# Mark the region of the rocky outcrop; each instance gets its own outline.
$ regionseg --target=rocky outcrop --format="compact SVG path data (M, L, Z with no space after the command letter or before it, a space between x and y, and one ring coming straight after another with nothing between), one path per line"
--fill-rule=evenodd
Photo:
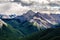
M7 25L4 21L0 19L0 27L1 29L3 25L7 26Z

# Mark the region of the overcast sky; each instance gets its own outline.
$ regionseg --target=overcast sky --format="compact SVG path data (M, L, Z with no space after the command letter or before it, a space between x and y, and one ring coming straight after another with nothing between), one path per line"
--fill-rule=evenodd
M55 0L0 0L0 14L5 14L10 15L11 14L15 14L19 15L20 13L20 15L28 11L28 10L32 10L35 11L35 12L40 10L42 2L45 6L45 4L49 4L49 3L53 2L53 3L57 1Z

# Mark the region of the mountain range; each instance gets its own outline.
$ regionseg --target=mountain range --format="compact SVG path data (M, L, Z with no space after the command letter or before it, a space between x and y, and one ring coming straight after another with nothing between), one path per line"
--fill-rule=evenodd
M32 23L41 27L42 26L44 26L44 28L51 28L51 25L52 26L60 24L60 20L59 17L60 19L60 14L51 14L53 13L49 14L41 13L38 12L36 13L30 10L28 12L20 16L15 17L14 19L18 19L22 22L26 21L26 20ZM53 28L55 27L52 27Z
M40 13L38 12L36 13L31 10L29 10L27 13L24 13L23 15L20 15L20 16L13 16L14 18L12 18L9 16L10 18L7 17L7 18L2 18L0 19L0 31L1 33L0 33L0 38L1 40L24 40L25 39L25 40L33 40L33 39L35 40L38 40L38 39L44 40L45 39L47 40L47 37L50 38L52 37L52 34L54 34L53 36L53 38L55 34L58 34L57 36L60 35L59 33L60 33L59 28L60 28L60 19L59 18L60 18L60 14L45 14L45 13L43 14L43 13ZM36 38L38 38L38 39L34 39L35 37L34 36L38 36ZM31 37L33 38L33 39L31 39ZM56 32L56 33L55 32ZM55 34L54 33L55 33ZM31 35L31 36L30 35ZM42 35L42 36L41 35ZM47 36L46 36L47 35ZM51 35L51 36L50 36ZM33 36L33 37L32 36ZM41 37L40 36L41 36ZM44 36L45 36L45 37Z
M35 25L39 26L37 28L43 27L46 28L51 28L51 26L54 26L52 28L55 28L54 24L55 25L56 25L60 24L60 20L59 17L60 19L60 14L54 14L50 13L52 14L40 13L38 12L36 13L31 10L27 11L29 12L23 14L23 15L16 16L15 14L13 15L2 15L4 16L0 15L3 17L0 17L2 19L16 19L17 21L17 19L22 23L26 21L31 22L29 23L33 23L34 27ZM5 18L5 16L6 16L6 17Z

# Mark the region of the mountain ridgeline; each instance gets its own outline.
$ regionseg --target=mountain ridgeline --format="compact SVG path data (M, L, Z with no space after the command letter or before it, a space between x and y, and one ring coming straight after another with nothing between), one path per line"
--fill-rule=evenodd
M36 13L30 10L31 11L29 11L26 13L20 16L16 16L16 17L9 19L10 18L4 19L3 17L0 21L0 40L59 40L60 38L60 18L59 20L60 14L43 14L38 12Z

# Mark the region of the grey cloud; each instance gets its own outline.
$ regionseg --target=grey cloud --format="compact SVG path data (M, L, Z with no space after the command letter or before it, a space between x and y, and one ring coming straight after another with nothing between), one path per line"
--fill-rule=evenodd
M12 2L20 2L20 0L15 0Z
M22 6L29 6L33 4L31 3L27 4L29 3L25 3L20 0L16 0L12 1L15 2L19 4L20 2Z
M9 15L10 14L14 14L14 13L18 15L21 14L21 15L25 12L29 10L29 7L25 6L27 7L23 6L25 7L21 6L21 4L14 3L8 2L10 3L0 3L0 14L5 14Z
M0 0L0 2L9 1L7 0Z
M33 4L31 3L29 4L21 2L22 6L31 6Z
M47 4L53 7L58 6L60 6L60 4L54 3L49 3L51 4Z
M23 14L23 11L25 13L26 11L28 11L28 10L33 10L34 12L39 11L40 12L41 9L42 9L42 6L46 6L46 5L42 5L38 1L37 2L35 0L33 1L31 1L27 3L26 2L20 0L14 0L12 1L10 0L10 1L5 3L3 2L2 4L0 3L1 5L0 5L0 13L4 13L7 14L8 13L8 14L16 13L16 14ZM50 3L50 4L48 4L48 7L50 5L50 6L53 6L53 5L56 6L56 5L59 6L58 4L55 4L55 3ZM3 3L4 3L4 4Z
M5 12L5 11L10 9L10 5L7 3L0 3L0 12Z

